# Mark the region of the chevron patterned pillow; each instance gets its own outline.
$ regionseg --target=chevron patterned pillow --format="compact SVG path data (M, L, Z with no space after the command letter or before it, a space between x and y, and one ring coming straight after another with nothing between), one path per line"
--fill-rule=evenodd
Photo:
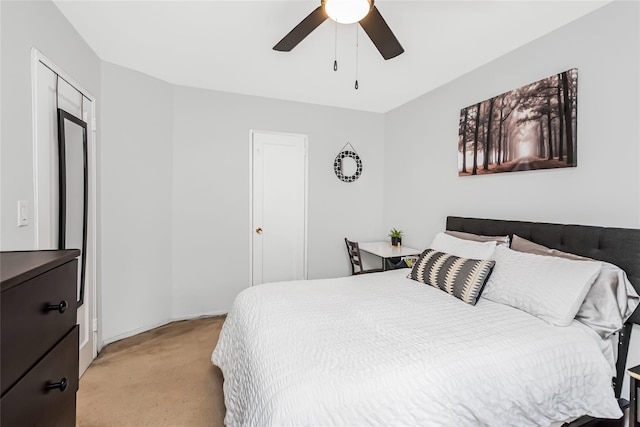
M475 305L495 265L495 260L479 260L463 258L429 249L423 252L407 277L413 280L436 287L458 298L468 304Z

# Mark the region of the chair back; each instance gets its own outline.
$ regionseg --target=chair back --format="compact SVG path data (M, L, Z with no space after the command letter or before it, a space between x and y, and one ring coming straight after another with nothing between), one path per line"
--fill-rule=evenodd
M352 272L352 275L355 275L363 271L361 256L358 243L350 241L345 237L345 241L347 248L348 253L350 260Z

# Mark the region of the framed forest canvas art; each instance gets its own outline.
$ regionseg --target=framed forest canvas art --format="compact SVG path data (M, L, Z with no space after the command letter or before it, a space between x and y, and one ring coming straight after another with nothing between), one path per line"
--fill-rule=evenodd
M551 76L462 109L460 116L458 148L458 166L459 176L542 169L573 167L577 166L577 88L578 70L574 68Z

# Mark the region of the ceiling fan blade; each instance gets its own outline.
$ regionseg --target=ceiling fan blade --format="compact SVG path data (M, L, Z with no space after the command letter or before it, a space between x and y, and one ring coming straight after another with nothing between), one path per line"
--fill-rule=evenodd
M381 54L385 60L393 58L403 53L404 50L375 5L373 7L366 17L361 20L360 24Z
M328 16L322 6L319 6L304 19L279 42L273 47L274 50L281 51L291 51L296 46L314 30L328 18Z

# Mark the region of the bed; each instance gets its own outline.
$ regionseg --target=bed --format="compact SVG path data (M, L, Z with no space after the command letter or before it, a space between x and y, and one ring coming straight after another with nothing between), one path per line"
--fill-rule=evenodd
M333 279L273 283L252 287L239 294L226 320L211 361L223 371L227 425L415 425L470 426L483 425L518 426L557 425L586 416L597 418L619 418L622 414L619 406L620 382L611 379L622 377L631 324L640 322L638 309L629 317L620 333L604 338L573 318L566 327L559 327L519 309L481 297L474 305L466 304L439 289L407 278L408 269ZM493 236L516 235L547 247L615 264L624 269L636 290L640 282L640 230L636 230L449 217L446 230Z

